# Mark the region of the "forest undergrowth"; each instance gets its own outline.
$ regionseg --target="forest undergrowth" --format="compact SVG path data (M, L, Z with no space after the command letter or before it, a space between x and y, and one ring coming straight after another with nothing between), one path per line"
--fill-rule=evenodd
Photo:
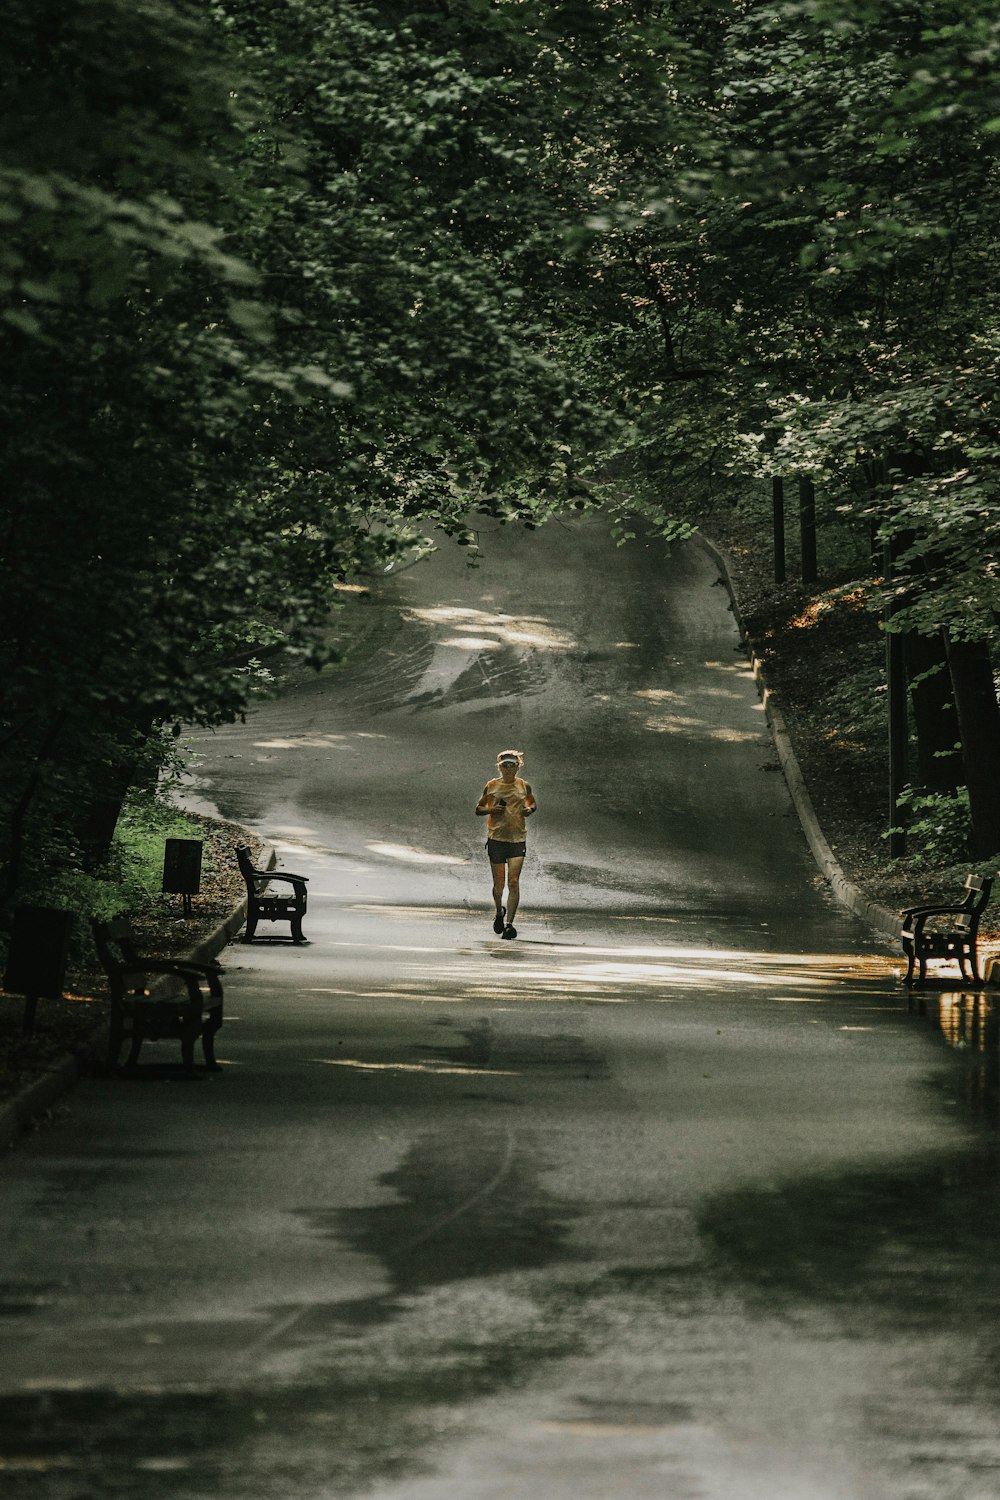
M705 519L704 530L726 554L746 636L764 669L766 682L780 708L821 827L847 877L871 899L892 910L921 901L946 901L960 896L965 874L981 865L965 849L966 828L962 808L941 804L924 807L916 799L904 856L890 858L887 833L890 826L885 633L862 583L856 543L837 533L826 537L827 555L819 583L807 586L794 576L776 584L769 534L754 506L738 510L720 508ZM982 928L985 941L1000 939L1000 916L994 900ZM788 546L788 572L792 572L797 535L793 529Z

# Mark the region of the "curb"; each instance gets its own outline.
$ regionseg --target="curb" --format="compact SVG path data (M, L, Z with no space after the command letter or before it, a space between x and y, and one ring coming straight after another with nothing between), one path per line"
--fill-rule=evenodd
M90 1041L27 1085L0 1109L0 1150L8 1149L39 1115L80 1079L86 1065L100 1044L106 1028L98 1027ZM226 947L245 924L248 903L245 898L208 935L179 957L198 963L207 963ZM271 869L277 865L277 857L273 847L265 850L263 868ZM151 984L151 989L166 988L170 982L169 976L160 976Z
M741 644L747 653L789 792L809 847L819 868L838 900L882 937L899 942L900 918L898 913L872 900L846 876L822 830L798 763L784 719L773 692L767 685L763 665L756 653L744 626L726 555L709 539L698 533L694 538L719 569L740 635Z
M70 1055L24 1088L0 1110L0 1150L11 1146L37 1116L76 1082L80 1075L81 1065L78 1055Z

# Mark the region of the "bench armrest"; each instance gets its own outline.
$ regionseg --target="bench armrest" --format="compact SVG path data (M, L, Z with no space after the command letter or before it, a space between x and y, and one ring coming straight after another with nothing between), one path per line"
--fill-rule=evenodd
M221 971L217 963L213 961L205 965L192 963L181 960L157 959L139 957L133 962L121 965L122 974L156 974L171 975L188 981L202 978L206 980L213 995L222 998L222 989L219 976Z
M274 871L270 872L255 872L255 877L263 881L282 881L296 885L304 885L308 883L308 878L282 871Z
M932 915L959 915L969 912L969 907L963 903L958 905L923 905L902 909L900 915L904 918L910 919Z
M221 981L222 968L214 959L204 963L196 963L185 960L170 960L173 972L188 981L191 977L203 979L207 982L211 994L220 999L224 996Z

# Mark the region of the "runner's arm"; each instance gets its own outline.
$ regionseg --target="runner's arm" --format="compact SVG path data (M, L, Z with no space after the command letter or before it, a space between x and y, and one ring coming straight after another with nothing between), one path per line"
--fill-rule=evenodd
M488 785L484 789L483 793L475 809L476 816L487 815L494 810L494 801Z
M537 805L533 794L530 785L525 783L526 794L525 795L523 811L526 818L537 811Z

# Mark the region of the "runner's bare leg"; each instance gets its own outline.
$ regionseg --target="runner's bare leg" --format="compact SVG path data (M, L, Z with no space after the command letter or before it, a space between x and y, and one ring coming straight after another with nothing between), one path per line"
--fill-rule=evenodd
M516 856L509 859L507 863L507 874L508 902L506 919L507 925L513 925L519 902L519 879L525 856Z
M498 913L502 909L506 869L505 865L490 862L493 876L493 896Z

